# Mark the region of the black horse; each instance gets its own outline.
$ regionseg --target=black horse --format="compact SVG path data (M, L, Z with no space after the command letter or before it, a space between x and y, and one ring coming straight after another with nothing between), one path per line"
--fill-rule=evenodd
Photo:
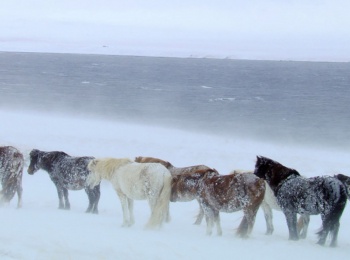
M19 150L14 147L10 146L4 146L0 148L0 177L2 188L0 192L0 204L7 203L13 198L17 191L18 199L17 207L20 208L22 205L22 179L24 163L24 159L23 155Z
M276 196L278 203L286 217L289 233L289 239L294 240L299 240L297 229L297 214L303 214L314 215L321 214L322 224L322 228L318 233L319 237L318 244L324 245L329 232L332 238L330 246L335 247L337 243L337 238L340 224L339 222L347 201L347 197L345 187L339 179L329 176L306 178L302 177L296 170L288 168L277 162L265 157L258 156L255 167L255 175L266 180Z
M338 174L334 175L334 177L340 180L344 185L346 189L348 198L350 201L350 177L343 174Z
M95 157L73 157L63 152L58 151L46 152L35 149L30 152L30 164L28 168L28 173L32 175L40 169L45 170L49 175L57 189L59 201L59 209L70 209L70 205L68 197L68 190L79 190L84 188L88 196L89 201L89 205L86 211L88 213L98 213L98 204L100 196L100 183L91 189L86 182L87 177L90 173L87 167L88 163Z

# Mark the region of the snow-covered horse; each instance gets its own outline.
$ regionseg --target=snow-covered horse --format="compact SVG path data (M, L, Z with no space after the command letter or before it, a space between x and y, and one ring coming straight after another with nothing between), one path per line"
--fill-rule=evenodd
M87 185L86 180L90 172L87 167L88 163L95 157L73 157L63 152L59 151L46 152L35 149L30 152L30 164L28 168L28 172L31 176L40 169L46 171L55 185L57 189L59 201L59 209L70 209L70 203L68 197L68 190L79 190L84 189L88 196L89 201L89 205L86 211L88 213L98 213L98 204L100 196L100 185L98 182L95 187L91 188Z
M171 202L186 202L191 201L197 198L196 189L197 182L195 183L191 182L187 182L186 179L189 178L188 174L196 174L190 178L200 178L208 171L217 171L205 165L198 165L183 167L177 167L173 166L170 162L157 158L151 157L144 157L140 156L135 158L135 162L142 163L159 163L166 167L170 172L173 177L172 184L172 189ZM203 218L204 214L203 210L200 205L200 209L196 220L194 224L199 225Z
M206 234L211 235L213 225L216 224L218 236L222 234L219 212L226 212L228 213L243 210L244 216L237 230L237 234L241 237L248 237L252 230L254 225L257 212L264 198L265 190L265 184L263 180L250 173L240 172L227 175L218 175L214 174L205 176L200 182L199 195L199 201L204 211L207 224L207 229Z
M262 201L261 206L263 210L266 223L267 230L266 231L266 235L270 235L272 234L274 230L273 221L273 215L272 210L282 211L282 210L278 204L278 202L272 190L265 180L265 194L263 202ZM299 217L298 224L298 232L300 236L300 238L306 238L310 218L308 214L304 214ZM253 174L255 172L251 171L234 170L233 173L235 173L244 172Z
M169 208L169 204L171 192L171 174L163 165L156 163L138 163L126 158L106 158L104 159L96 159L91 161L88 166L91 173L88 179L88 183L93 186L99 183L102 179L106 179L111 182L119 197L123 212L123 226L127 227L134 224L133 204L133 200L147 200L151 209L151 215L145 228L156 228L161 227L162 223L166 220Z
M0 149L0 176L2 188L0 192L0 204L9 203L14 196L17 191L18 199L17 207L20 208L22 205L22 179L24 163L24 159L23 155L19 150L14 147L10 146L2 146Z
M267 181L276 196L278 203L286 217L289 233L289 240L298 240L299 238L297 227L297 214L303 214L314 215L321 214L322 222L322 228L318 233L319 237L318 244L324 245L329 232L332 237L331 242L331 246L336 246L341 216L346 205L347 197L345 188L341 181L336 178L328 176L308 178L302 177L296 170L288 168L277 162L265 157L258 156L256 162L254 174L259 177Z

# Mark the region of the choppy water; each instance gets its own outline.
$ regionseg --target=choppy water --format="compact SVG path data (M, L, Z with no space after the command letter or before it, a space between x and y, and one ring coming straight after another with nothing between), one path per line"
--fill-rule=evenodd
M23 110L32 110L62 112L84 116L98 116L118 120L124 120L175 127L183 129L207 132L230 136L256 137L260 139L290 143L328 146L348 149L350 145L350 122L349 118L350 84L350 63L323 63L276 61L253 61L231 60L162 58L90 55L15 53L0 53L0 109L15 108Z

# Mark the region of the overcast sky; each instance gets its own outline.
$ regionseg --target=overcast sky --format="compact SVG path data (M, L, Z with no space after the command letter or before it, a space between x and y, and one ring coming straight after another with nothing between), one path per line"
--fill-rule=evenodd
M160 1L145 0L129 1L111 0L28 0L24 1L14 0L0 3L0 51L36 51L117 54L193 57L205 57L263 59L350 61L350 1L340 0L295 0L251 0L220 0L216 1L202 0Z

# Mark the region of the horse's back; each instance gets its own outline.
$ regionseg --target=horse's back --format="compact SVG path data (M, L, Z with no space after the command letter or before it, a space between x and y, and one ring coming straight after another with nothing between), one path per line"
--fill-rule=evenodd
M256 204L260 205L263 199L265 192L265 186L264 181L252 174L247 172L238 172L226 175L216 175L204 178L201 183L202 195L212 206L217 207L221 211L231 212L240 210L249 205Z
M24 162L24 157L22 153L16 148L11 146L2 146L4 147L0 147L0 175L3 175L2 176L7 173L10 174L14 175L13 174L17 175L22 174L23 170Z
M294 212L304 214L316 215L332 209L337 204L346 202L347 197L344 185L336 178L329 176L320 176L309 178L305 178L300 176L287 181L279 189L276 196L282 209L292 210Z
M113 185L118 189L129 197L133 199L140 200L145 199L148 195L153 193L155 195L161 191L165 182L169 182L171 178L170 172L162 165L158 163L138 163L134 162L123 166L118 169L115 174L112 180Z

